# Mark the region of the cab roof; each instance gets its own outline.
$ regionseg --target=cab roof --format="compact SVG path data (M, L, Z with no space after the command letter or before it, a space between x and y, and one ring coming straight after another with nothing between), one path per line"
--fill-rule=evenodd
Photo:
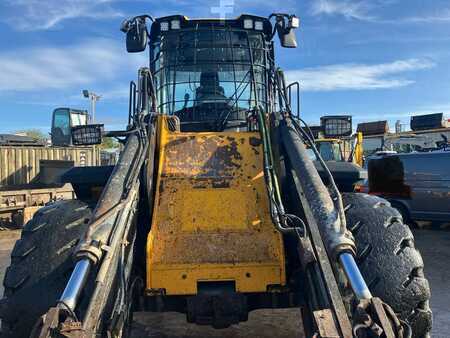
M210 28L215 27L219 28L244 29L244 20L253 20L253 29L247 29L250 31L260 31L264 33L269 41L272 37L273 28L272 24L268 18L249 14L243 14L234 19L206 18L199 18L191 19L182 15L174 15L157 18L152 25L150 35L152 38L161 34L161 23L168 22L170 27L172 21L180 21L180 29L193 28ZM262 30L256 30L254 26L254 22L262 22ZM170 31L174 31L176 29L170 29Z

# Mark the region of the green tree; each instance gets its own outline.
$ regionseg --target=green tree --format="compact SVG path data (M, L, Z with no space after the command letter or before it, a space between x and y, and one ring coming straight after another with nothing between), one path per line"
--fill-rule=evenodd
M40 130L38 129L27 129L25 130L17 131L16 134L21 134L31 138L36 141L45 142L49 139L49 136Z
M116 139L108 137L107 137L105 138L104 138L102 143L100 146L100 148L105 149L112 149L119 148L119 143Z

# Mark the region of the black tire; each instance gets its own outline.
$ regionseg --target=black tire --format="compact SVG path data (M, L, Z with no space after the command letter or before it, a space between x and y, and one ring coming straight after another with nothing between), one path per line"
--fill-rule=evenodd
M350 194L343 194L344 205L346 210L347 225L354 235L357 248L357 262L364 277L373 295L379 297L393 308L400 318L408 322L411 326L413 333L413 337L428 337L431 330L432 320L432 313L429 306L430 292L429 284L423 273L423 261L421 255L414 245L414 238L408 226L404 224L400 213L385 200L378 197L364 194Z
M413 221L410 215L410 213L406 206L405 206L401 203L394 201L389 201L389 202L393 208L397 209L401 215L404 223L411 227L412 228L418 228L417 223Z
M11 264L7 269L3 283L5 288L4 297L0 302L0 317L2 321L1 332L1 337L12 337L16 338L29 337L31 330L41 315L54 305L61 295L68 280L73 266L72 253L80 238L86 229L88 221L92 213L87 204L76 200L60 201L39 210L32 219L24 227L21 237L16 243L11 255Z

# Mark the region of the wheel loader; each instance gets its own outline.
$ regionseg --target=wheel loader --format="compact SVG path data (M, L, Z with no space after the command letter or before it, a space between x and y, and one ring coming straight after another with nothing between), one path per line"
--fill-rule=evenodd
M283 73L275 64L275 36L279 37L281 48L296 48L295 30L299 27L299 19L293 15L276 13L267 17L242 15L235 19L192 19L179 15L157 18L143 15L124 21L121 28L125 33L128 53L150 50L149 66L138 70L138 82L130 84L129 124L125 130L105 132L100 124L78 127L72 132L73 144L98 144L103 136L116 137L125 146L114 170L85 168L72 181L78 200L57 202L40 210L24 229L12 252L12 260L4 278L5 294L0 306L2 334L7 337L129 337L134 311L156 312L175 311L185 313L187 323L211 326L219 330L246 321L252 309L299 308L299 322L307 337L428 337L431 329L430 290L423 272L423 263L411 233L398 212L383 199L362 194L340 194L329 172L329 185L324 185L306 151L309 146L320 156L305 126L292 116Z

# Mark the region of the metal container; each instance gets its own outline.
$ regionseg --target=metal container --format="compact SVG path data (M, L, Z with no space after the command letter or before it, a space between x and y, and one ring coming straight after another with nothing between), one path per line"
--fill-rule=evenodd
M444 128L446 127L446 122L444 118L443 113L438 113L436 114L431 114L425 115L413 116L412 115L410 124L411 130L415 131L424 130Z
M357 132L362 132L364 136L371 135L378 135L385 134L389 132L389 128L388 123L387 121L374 121L376 122L359 123L357 127Z
M3 189L11 187L23 186L32 182L40 172L40 160L58 160L73 161L76 166L95 166L100 165L100 151L98 147L40 147L28 146L24 147L4 146L0 146L0 188Z

